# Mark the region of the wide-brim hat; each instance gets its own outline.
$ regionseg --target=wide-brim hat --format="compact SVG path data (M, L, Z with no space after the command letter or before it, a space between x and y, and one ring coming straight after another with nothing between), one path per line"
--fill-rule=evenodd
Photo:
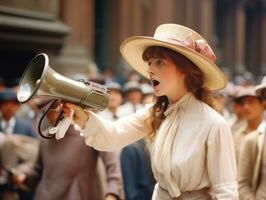
M155 46L165 47L173 50L183 55L191 61L203 72L204 76L204 81L203 85L206 89L211 90L216 90L221 89L225 87L227 82L226 78L222 71L218 68L214 62L205 56L200 52L197 51L197 48L191 48L186 45L186 41L188 37L193 38L193 45L203 41L207 44L206 40L199 34L193 30L187 27L181 25L173 24L163 24L158 27L155 32L154 37L142 36L135 36L127 38L121 45L120 48L121 53L124 58L134 69L147 78L149 78L148 69L148 63L144 61L142 57L143 53L148 47Z
M257 95L261 95L261 91L264 89L266 89L266 77L265 75L261 83L262 84L257 85L256 88L256 93Z

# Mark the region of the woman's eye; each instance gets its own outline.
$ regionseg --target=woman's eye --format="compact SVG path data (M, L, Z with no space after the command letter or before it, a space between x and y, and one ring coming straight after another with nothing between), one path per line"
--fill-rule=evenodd
M164 63L163 60L158 59L156 62L157 65L162 65Z

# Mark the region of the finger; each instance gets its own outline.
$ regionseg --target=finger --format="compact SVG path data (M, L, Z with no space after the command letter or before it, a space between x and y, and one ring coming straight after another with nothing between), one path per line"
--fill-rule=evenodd
M71 112L71 109L67 107L63 107L63 116L65 117L69 117Z
M66 104L65 102L65 106L71 109L76 110L81 110L83 109L79 106L75 104L67 102Z
M66 118L71 117L70 113L64 113L62 114L64 118Z

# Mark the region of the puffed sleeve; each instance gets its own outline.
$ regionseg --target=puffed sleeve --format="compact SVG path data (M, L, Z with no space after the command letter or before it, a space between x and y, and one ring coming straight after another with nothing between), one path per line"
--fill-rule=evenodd
M239 198L238 195L237 172L235 153L233 140L232 137L231 132L228 126L225 121L220 122L216 123L212 126L207 145L207 161L209 178L211 183L212 190L216 199L221 200L236 200Z
M84 129L81 131L85 139L86 144L93 147L98 150L105 151L116 151L122 148L127 145L136 141L143 137L148 132L148 128L146 122L146 120L149 115L149 108L146 108L134 114L121 118L115 122L110 122L112 121L105 120L100 116L90 111L89 119L86 124Z

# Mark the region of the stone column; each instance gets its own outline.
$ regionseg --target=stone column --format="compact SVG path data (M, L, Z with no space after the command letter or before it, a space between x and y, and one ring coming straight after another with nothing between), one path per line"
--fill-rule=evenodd
M245 59L244 61L245 55L245 40L246 34L245 36L246 30L245 32L246 28L245 13L243 5L239 4L241 5L237 5L236 10L236 22L237 26L236 29L235 45L235 71L238 73L243 72L245 69Z
M86 0L88 1L80 0L73 1L71 0L65 0L61 2L61 17L64 22L71 28L71 32L62 51L53 61L54 67L58 72L63 74L72 78L78 78L82 75L86 75L88 68L93 62L93 53L92 51L94 47L94 0Z
M121 43L128 35L130 31L130 28L131 24L129 22L129 17L131 17L130 13L131 5L130 1L126 0L121 0L120 3L119 15L120 14L118 21L119 20L120 27L119 30L119 39Z
M265 76L266 74L266 3L264 3L263 7L262 20L261 37L261 57L260 68L261 74Z
M155 3L155 8L153 16L155 18L154 22L155 28L159 25L165 23L173 23L173 21L175 9L173 0L163 0L165 1L160 0L156 0Z
M195 29L196 25L195 26L194 13L195 13L194 0L186 0L185 3L185 25L192 28L193 29Z
M213 16L214 8L214 4L213 0L202 0L200 4L199 5L196 3L197 8L199 11L198 10L199 16L197 17L197 16L195 17L199 19L201 20L197 23L199 24L198 30L203 37L207 40L211 47L212 45L213 47L213 37L214 29L213 31L214 25L214 14ZM194 20L198 21L196 19Z
M107 22L107 32L103 33L108 39L108 46L105 48L107 48L108 56L107 60L109 65L115 65L119 56L119 47L120 43L119 32L120 27L118 21L119 23L119 8L118 1L116 0L113 1L108 3L109 16Z
M235 11L236 7L235 3L228 3L226 7L225 8L225 23L224 38L224 42L223 47L224 45L223 54L223 62L225 66L235 71L235 48L235 44L234 46L236 39L235 40L236 34L236 24Z
M245 59L246 63L246 69L251 72L255 75L258 75L260 71L259 69L260 65L261 57L262 37L264 36L261 36L262 32L262 23L261 25L262 19L262 10L261 6L260 9L257 8L258 4L256 3L259 3L255 1L248 4L247 3L246 15L247 13L246 22L247 20L246 26L248 27L246 33L247 34L246 41L246 55Z
M174 21L179 24L184 25L185 25L185 2L182 0L178 0L174 1Z

